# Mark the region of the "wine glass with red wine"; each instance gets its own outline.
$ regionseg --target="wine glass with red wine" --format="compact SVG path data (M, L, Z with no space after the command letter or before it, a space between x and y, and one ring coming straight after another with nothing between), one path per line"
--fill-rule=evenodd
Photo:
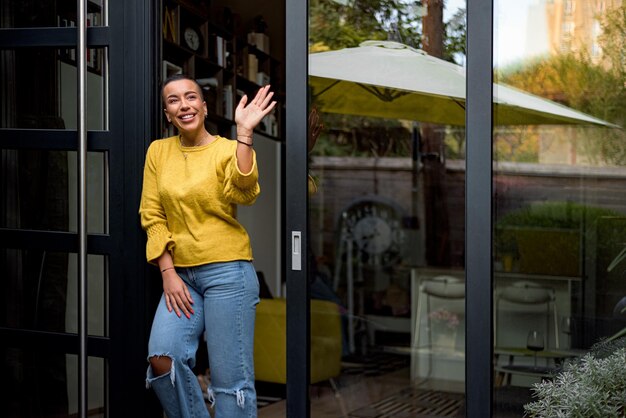
M545 344L543 333L539 331L534 330L529 332L527 339L527 348L534 352L534 366L537 367L537 352L544 350Z

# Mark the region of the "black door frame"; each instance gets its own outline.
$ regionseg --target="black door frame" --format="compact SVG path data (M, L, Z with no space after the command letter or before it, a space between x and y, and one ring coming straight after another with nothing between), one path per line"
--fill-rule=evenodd
M466 416L473 418L489 417L492 413L493 391L492 266L492 240L483 238L492 236L492 133L493 33L493 0L467 0L467 24L466 177L466 244ZM306 267L306 244L300 255L303 270L293 270L292 231L302 231L301 243L307 243L308 208L307 197L307 125L308 39L308 1L286 0L286 89L287 93L286 130L286 233L287 251L285 255L288 292L287 319L288 356L287 363L287 417L309 418L310 414L308 387L310 373L309 352L309 290Z
M287 291L287 417L309 418L310 414L309 385L310 379L310 292L307 261L308 235L307 131L308 125L308 1L286 0L286 135L285 149L286 155L285 179L286 185L285 232L286 252L285 256Z
M156 130L154 105L157 92L156 73L156 41L160 33L154 3L148 0L136 1L111 0L104 3L108 6L108 26L87 28L87 47L106 47L108 58L109 129L105 131L89 131L87 135L87 151L106 152L108 165L109 230L107 234L89 234L87 238L87 253L105 256L108 260L109 303L108 308L109 337L87 336L87 356L106 359L108 416L157 416L156 404L144 387L147 335L154 306L151 299L152 288L149 284L144 254L144 237L139 225L138 208L145 151ZM0 49L43 47L76 48L78 40L78 28L0 28ZM54 131L46 130L0 129L0 148L78 151L77 130ZM4 346L28 349L39 346L43 355L51 350L72 354L79 354L79 335L0 327L0 340ZM76 233L51 231L37 231L1 228L0 239L17 249L39 249L78 253L80 239Z
M466 416L472 418L491 417L493 400L493 316L492 225L492 181L492 158L493 46L493 0L467 0L466 131L465 239L466 327L466 383Z

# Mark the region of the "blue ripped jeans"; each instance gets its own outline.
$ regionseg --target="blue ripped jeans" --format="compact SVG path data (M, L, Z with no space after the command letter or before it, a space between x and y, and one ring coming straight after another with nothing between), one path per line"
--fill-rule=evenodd
M256 396L254 385L253 346L254 342L254 326L256 306L259 301L259 283L252 263L247 261L214 263L188 268L176 268L177 273L186 283L192 296L194 313L189 320L182 314L180 318L173 312L168 312L162 296L153 321L148 350L150 356L169 356L172 360L172 367L169 373L155 377L149 365L146 380L147 387L152 387L160 401L168 418L209 417L208 412L198 380L192 369L195 364L195 357L202 334L206 331L211 383L208 390L209 401L215 404L215 418L249 418L257 416Z

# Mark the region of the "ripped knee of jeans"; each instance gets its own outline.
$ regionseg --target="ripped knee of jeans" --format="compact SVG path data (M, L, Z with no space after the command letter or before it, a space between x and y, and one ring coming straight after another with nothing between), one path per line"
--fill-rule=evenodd
M148 360L150 364L148 368L146 380L146 387L149 388L152 381L168 374L168 372L170 376L170 380L173 386L175 383L175 374L174 359L171 355L167 354L157 354L149 356Z
M240 408L244 408L245 404L245 398L243 390L239 389L236 392L237 400L237 404Z
M220 389L218 388L214 389L210 387L207 390L208 395L208 399L213 407L216 401L215 392L228 395L236 397L237 406L243 409L245 406L245 393L244 389L238 389L234 390L230 389Z
M208 400L212 407L215 405L215 395L213 389L210 387L208 387L207 390Z

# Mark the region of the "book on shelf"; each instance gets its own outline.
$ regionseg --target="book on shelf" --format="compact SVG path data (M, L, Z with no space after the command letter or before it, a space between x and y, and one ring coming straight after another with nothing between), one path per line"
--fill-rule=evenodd
M224 38L218 35L217 35L215 40L216 42L216 60L218 65L222 67L225 67L226 63L226 43Z
M260 125L260 130L269 135L277 137L278 135L278 125L276 117L273 112L264 117Z
M179 19L179 15L177 7L170 8L165 6L163 17L163 32L164 38L174 43L178 43Z
M256 75L256 83L261 86L264 86L270 84L270 77L264 72L258 72Z
M100 50L95 48L88 48L87 51L87 63L88 67L100 73ZM100 26L100 13L88 13L87 16L87 23L86 21L88 27L95 26Z
M183 68L170 62L166 60L163 60L162 65L162 79L163 81L174 75L179 74L183 72Z
M248 79L249 80L255 82L256 82L257 78L258 68L258 58L253 54L248 54L248 63L247 67L248 71L246 75Z
M238 89L237 88L234 100L234 104L237 106L245 94L244 90Z
M203 92L204 99L207 105L207 108L210 114L216 114L220 116L222 115L222 109L218 105L218 82L217 78L201 78L196 80L201 87Z
M268 36L264 33L250 32L247 37L248 43L254 46L261 51L269 55L270 51L270 40Z
M233 120L233 86L229 84L223 87L223 114L224 118Z

